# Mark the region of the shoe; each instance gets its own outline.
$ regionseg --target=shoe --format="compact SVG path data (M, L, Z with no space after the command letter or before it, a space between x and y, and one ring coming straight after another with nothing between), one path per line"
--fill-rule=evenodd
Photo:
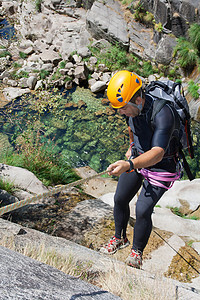
M138 250L136 252L133 248L131 251L131 253L126 260L125 263L129 266L139 269L142 267L142 252Z
M111 255L109 254L114 254L117 250L127 247L130 243L127 238L125 238L119 239L114 236L110 239L110 240L105 246L100 249L100 252L106 254Z

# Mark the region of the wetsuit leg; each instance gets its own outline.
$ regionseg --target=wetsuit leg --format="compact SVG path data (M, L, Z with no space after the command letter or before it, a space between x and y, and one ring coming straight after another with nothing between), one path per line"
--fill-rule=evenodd
M138 191L142 184L143 178L143 176L134 171L135 172L126 173L126 172L122 174L119 178L119 179L116 191L114 198L114 209L115 231L115 235L117 238L126 237L126 230L128 222L130 216L130 212L129 203Z
M151 216L153 212L154 207L166 190L166 189L159 187L151 185L147 180L144 180L142 189L137 201L136 206L136 222L134 227L133 248L133 249L143 251L145 247L146 246L152 230L152 221Z

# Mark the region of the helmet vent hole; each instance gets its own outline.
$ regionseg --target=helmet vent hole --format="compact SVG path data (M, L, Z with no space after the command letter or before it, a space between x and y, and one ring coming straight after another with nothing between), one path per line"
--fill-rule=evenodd
M117 99L119 102L123 102L123 98L121 97Z

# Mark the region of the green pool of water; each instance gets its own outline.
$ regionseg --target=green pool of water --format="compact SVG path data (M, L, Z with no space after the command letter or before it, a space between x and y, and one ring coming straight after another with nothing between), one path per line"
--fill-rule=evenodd
M0 138L10 143L14 150L20 142L20 137L26 135L32 131L39 131L40 137L42 142L51 141L52 149L57 153L61 153L65 161L69 162L72 167L76 167L88 165L92 168L99 172L105 170L109 164L119 159L123 159L128 146L128 134L125 120L107 105L102 105L102 97L97 97L87 89L78 87L71 92L56 93L42 92L36 97L32 96L19 99L1 110L0 129L1 134Z

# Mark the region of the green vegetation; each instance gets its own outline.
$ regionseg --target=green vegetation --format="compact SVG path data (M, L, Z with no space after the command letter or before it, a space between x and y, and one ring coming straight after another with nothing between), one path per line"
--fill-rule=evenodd
M18 74L17 71L14 71L12 74L12 76L14 79L27 78L29 77L29 73L25 71L20 71Z
M59 64L59 69L64 69L66 65L66 61L61 61Z
M24 168L30 171L35 174L37 178L43 182L45 186L60 184L66 184L80 178L73 172L68 163L65 162L60 155L59 156L56 150L56 145L49 139L48 143L42 141L42 137L39 131L36 132L32 131L26 131L18 140L19 143L16 151L12 152L7 152L1 155L0 154L1 162L11 165Z
M54 74L52 76L52 80L57 80L61 78L62 77L62 73L61 75L60 70L65 68L66 62L67 61L61 61L59 64L58 68Z
M41 12L41 5L43 0L35 0L35 7L37 12Z
M20 58L25 59L29 56L25 53L21 51L19 51L19 54Z
M139 1L135 6L134 8L134 12L133 16L136 21L144 24L148 26L152 26L152 28L155 23L154 15L151 13L147 11L143 8L143 4Z
M199 137L200 127L200 123L198 122L192 122L191 126L192 132L193 144L194 150L194 154L195 158L193 159L192 160L187 150L183 152L185 152L186 158L192 172L196 178L200 178L200 163L199 165L200 159L200 142ZM184 180L188 179L184 171L184 175L183 178Z
M129 5L133 3L135 1L133 0L120 0L120 3L121 1L123 5Z
M191 240L187 242L187 244L189 247L193 247L192 246L195 241L193 240Z
M11 55L9 51L5 50L6 51L0 52L0 58L6 57L9 56L11 57Z
M197 100L199 98L199 94L198 91L200 88L200 87L197 83L196 85L193 80L190 80L188 84L188 91L192 96L193 98Z
M46 70L42 69L39 74L40 79L44 79L50 75L50 72Z
M188 31L189 35L189 38L194 47L197 49L199 54L200 54L200 25L196 23L194 24L192 24Z
M176 215L185 219L198 220L200 219L196 216L194 214L193 216L189 216L185 214L182 213L178 207L170 207L170 210Z
M15 190L14 186L11 182L7 181L4 179L0 177L0 189L3 190L7 191L9 194L13 194L14 190Z
M158 22L160 23L156 23L154 26L154 29L158 32L162 32L163 30L163 26L161 22Z
M157 68L155 70L150 61L145 61L141 67L141 60L132 54L128 53L124 50L121 48L119 44L117 44L102 50L96 47L90 47L90 50L94 56L96 56L98 60L97 65L101 64L105 64L111 72L112 71L123 69L127 69L127 70L136 72L139 75L146 77L155 72L157 72Z
M143 20L144 24L149 25L153 25L155 22L154 15L151 13L147 11L146 12L143 18Z
M18 69L22 67L22 65L16 62L14 62L12 66L16 69Z
M189 34L188 39L181 37L177 39L177 45L174 50L174 56L176 56L177 54L178 59L177 61L182 69L184 70L186 74L190 74L193 70L195 66L199 65L200 59L200 25L196 24L194 24L189 28L188 33Z

